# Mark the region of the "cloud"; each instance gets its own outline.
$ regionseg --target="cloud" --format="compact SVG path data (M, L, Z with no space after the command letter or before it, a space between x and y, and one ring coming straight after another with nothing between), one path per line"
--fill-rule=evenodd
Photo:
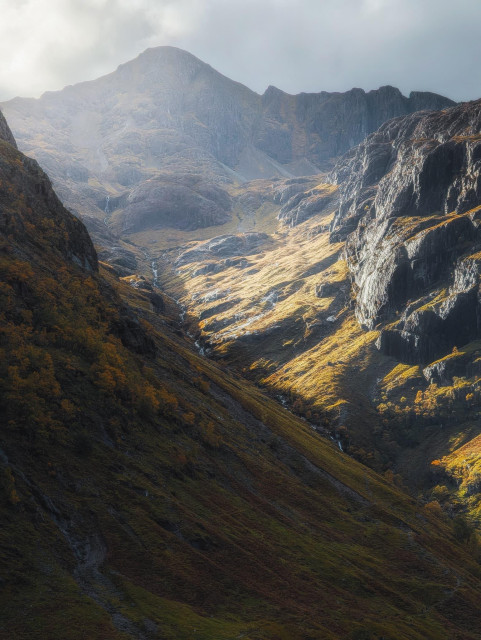
M459 0L455 3L435 0L54 0L0 0L0 57L0 99L21 95L33 95L108 73L150 46L170 44L186 49L226 75L262 93L270 83L290 92L346 90L354 86L370 89L385 84L397 85L405 92L412 90L433 90L457 99L473 99L481 96L481 40L477 33L481 18L481 5L478 0Z
M2 19L0 27L0 93L35 95L47 89L54 89L86 79L91 79L112 70L120 63L134 57L154 41L168 39L180 31L169 16L170 3L158 3L141 0L18 0L0 0Z

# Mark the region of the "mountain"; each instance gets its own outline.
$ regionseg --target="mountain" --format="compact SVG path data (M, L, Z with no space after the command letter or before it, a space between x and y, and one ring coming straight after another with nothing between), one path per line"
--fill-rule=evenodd
M353 456L382 472L401 472L406 482L429 499L438 482L430 463L452 453L450 439L456 440L460 431L476 433L476 384L476 349L470 341L477 335L477 303L471 287L473 259L454 268L464 242L475 242L476 234L465 220L456 223L455 234L426 250L419 234L406 248L395 233L389 242L383 214L369 222L368 209L376 192L406 200L403 221L410 206L417 217L423 207L476 206L477 188L468 185L477 168L451 158L448 147L465 134L453 115L470 108L429 93L413 93L407 99L391 86L367 93L357 88L344 94L305 94L290 96L271 86L262 97L223 76L189 54L169 46L150 50L106 77L43 95L39 100L16 99L4 105L22 147L42 162L68 207L82 217L92 234L101 260L108 261L118 275L134 285L150 282L180 304L183 326L195 339L201 352L227 362L307 417L315 415L318 427L327 415L329 433ZM428 279L446 278L447 296L428 287L420 304L410 307L422 287L424 268ZM411 129L424 122L440 122L434 134L427 131L410 141ZM449 182L451 170L455 175L449 197L436 195L440 183ZM416 275L401 253L419 251ZM474 356L452 353L466 342ZM427 108L442 109L434 114L410 111ZM442 224L425 238L442 236ZM379 125L383 128L363 143L365 136ZM362 142L341 159L337 156L356 143ZM319 167L332 172L311 175L292 174L317 172ZM440 309L431 313L430 295ZM417 194L410 202L407 192L411 187ZM384 119L402 115L383 126ZM442 435L433 429L443 423ZM433 382L444 390L434 393ZM453 278L459 291L451 290Z
M271 86L262 96L222 75L187 52L171 47L150 49L105 77L66 88L59 92L47 92L39 100L18 98L1 105L24 152L36 158L50 175L60 196L69 208L88 220L87 216L106 220L113 231L121 235L168 227L187 230L225 223L235 217L235 210L243 204L232 198L232 185L258 178L285 177L316 174L332 166L332 160L360 141L387 119L422 109L438 109L450 106L453 102L436 94L416 92L405 99L397 89L386 87L367 93L360 89L339 93L301 94L293 97Z
M0 223L0 423L3 427L0 454L0 638L67 640L183 638L219 639L332 638L479 638L481 579L478 545L474 531L462 517L447 518L435 502L423 506L391 482L345 455L318 428L298 418L228 368L198 355L175 318L175 305L143 279L119 278L111 266L99 261L84 225L63 207L39 165L18 151L2 118L0 149L1 218Z

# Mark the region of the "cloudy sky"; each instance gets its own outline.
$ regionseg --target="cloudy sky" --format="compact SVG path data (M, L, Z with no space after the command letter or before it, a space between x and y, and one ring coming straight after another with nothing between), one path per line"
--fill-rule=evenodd
M432 90L458 100L481 98L481 2L476 0L298 0L0 0L0 101L17 95L31 96L106 74L151 46L173 45L186 49L226 75L262 93L270 83L288 92L348 90L354 86L372 89L388 83L397 86L405 93L411 90Z

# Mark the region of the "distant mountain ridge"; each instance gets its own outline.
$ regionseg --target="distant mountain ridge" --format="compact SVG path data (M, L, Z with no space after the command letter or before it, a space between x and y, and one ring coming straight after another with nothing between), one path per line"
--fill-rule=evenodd
M378 89L367 92L359 88L354 88L346 92L301 93L297 95L290 95L270 86L262 97L264 118L266 122L260 134L259 147L281 163L288 163L298 159L303 155L322 169L328 168L333 159L359 143L369 134L378 129L380 125L391 118L423 110L437 110L455 105L453 101L436 94L427 92L411 92L408 98L403 96L399 89L389 86L384 86ZM264 139L270 122L280 125L280 129L287 124L289 131L284 149L276 148L275 142ZM277 127L273 130L278 137L281 132Z
M290 177L317 173L331 166L334 159L362 140L387 119L422 109L440 109L454 104L451 100L431 93L413 93L406 99L397 88L386 87L366 93L360 88L346 92L290 95L270 86L262 97L239 83L230 80L187 52L171 47L160 47L147 50L134 60L122 65L114 72L99 79L67 87L61 91L45 93L40 99L17 98L1 105L23 151L36 158L48 172L64 202L72 209L98 218L118 208L114 226L117 232L168 226L193 228L222 223L229 217L230 204L227 198L213 187L264 177ZM197 216L178 217L179 209L200 211ZM163 194L164 205L159 209L159 193Z

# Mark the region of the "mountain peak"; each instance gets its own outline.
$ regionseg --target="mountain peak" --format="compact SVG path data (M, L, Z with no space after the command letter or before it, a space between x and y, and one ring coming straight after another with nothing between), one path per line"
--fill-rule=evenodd
M286 92L278 88L273 85L269 85L265 91L263 95L263 97L268 97L272 95L286 95Z
M141 53L134 59L120 65L112 75L135 69L136 73L140 69L142 74L154 72L153 71L164 76L172 72L181 74L179 79L182 80L182 74L186 71L196 73L202 69L207 70L220 76L222 75L215 71L211 66L185 50L171 46L149 47Z
M186 50L172 46L159 46L147 48L134 59L120 66L128 65L138 61L141 62L154 61L164 63L196 63L203 66L208 67L210 66Z
M446 98L418 94L412 99L403 97L399 90L388 86L368 93L360 87L346 92L289 94L271 85L262 96L223 75L187 51L171 46L148 48L137 57L106 76L43 95L39 100L18 99L2 105L21 147L39 159L48 170L68 207L104 220L107 195L119 207L114 221L121 228L137 219L148 220L148 224L189 227L225 221L229 211L229 198L213 186L265 177L311 175L332 167L333 160L361 141L388 119L420 109L441 108L452 105ZM190 223L178 213L178 207L191 218ZM201 202L203 215L192 205Z

